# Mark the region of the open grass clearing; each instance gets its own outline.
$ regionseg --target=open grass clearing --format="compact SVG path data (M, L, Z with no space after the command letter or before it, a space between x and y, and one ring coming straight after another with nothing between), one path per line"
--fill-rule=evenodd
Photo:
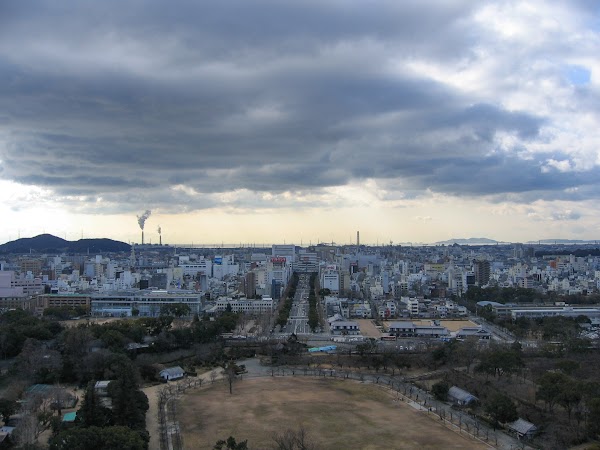
M289 428L296 430L302 425L307 431L312 441L321 449L481 449L489 447L448 429L426 413L417 411L396 398L394 394L380 387L347 380L280 377L243 380L235 384L231 396L225 383L219 383L186 393L179 402L178 415L185 449L211 449L217 440L233 435L238 441L247 439L250 449L273 449L273 435Z

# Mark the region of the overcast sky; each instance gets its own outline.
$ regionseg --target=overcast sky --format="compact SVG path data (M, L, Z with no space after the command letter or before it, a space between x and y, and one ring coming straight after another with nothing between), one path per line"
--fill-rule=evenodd
M0 241L49 232L71 239L100 236L139 242L137 216L147 209L153 211L146 223L146 240L158 241L157 227L161 225L165 242L350 242L358 229L365 242L430 242L456 237L482 236L510 242L552 238L600 239L600 6L596 0L546 1L537 0L339 1L82 1L1 1L0 7Z

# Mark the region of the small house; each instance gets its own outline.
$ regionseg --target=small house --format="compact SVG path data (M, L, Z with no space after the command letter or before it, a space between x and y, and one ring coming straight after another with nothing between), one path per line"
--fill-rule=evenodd
M175 367L170 367L163 370L159 372L159 376L163 378L164 380L169 381L178 379L183 378L185 373L183 369L179 366L173 366Z
M16 427L15 426L11 426L5 425L1 427L0 428L0 434L5 434L10 436L12 434Z
M108 385L110 384L111 380L101 380L96 382L94 386L94 390L97 396L100 397L107 397L108 395Z
M479 400L478 398L466 391L455 386L452 386L448 392L448 399L454 403L460 406L466 406L472 403L478 402Z
M537 427L533 424L523 419L520 418L515 421L507 424L507 428L512 432L516 434L520 438L530 438L534 436L537 431Z

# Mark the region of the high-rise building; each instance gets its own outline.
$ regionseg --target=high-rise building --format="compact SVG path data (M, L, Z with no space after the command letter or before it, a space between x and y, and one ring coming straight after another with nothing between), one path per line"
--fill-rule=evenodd
M254 298L256 295L256 277L255 272L251 271L245 274L244 281L244 291L243 289L244 295L248 298Z
M489 261L485 260L478 260L474 262L475 282L480 286L484 286L488 284L490 279L490 265Z

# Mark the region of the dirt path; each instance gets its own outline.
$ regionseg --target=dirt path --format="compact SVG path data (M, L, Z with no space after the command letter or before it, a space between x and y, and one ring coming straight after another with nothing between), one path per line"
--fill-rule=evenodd
M166 384L160 384L158 385L145 387L141 390L148 396L149 408L146 415L146 428L150 436L150 438L148 450L160 450L161 447L160 442L160 434L158 412L158 399L160 390L167 386ZM211 370L197 375L206 383L210 383ZM219 373L221 369L214 369ZM219 374L217 378L219 378L223 375ZM176 381L171 383L178 383Z
M158 393L160 389L164 387L164 385L159 385L147 387L142 389L148 398L149 406L146 416L146 428L150 435L149 450L160 450L160 440L158 418Z

